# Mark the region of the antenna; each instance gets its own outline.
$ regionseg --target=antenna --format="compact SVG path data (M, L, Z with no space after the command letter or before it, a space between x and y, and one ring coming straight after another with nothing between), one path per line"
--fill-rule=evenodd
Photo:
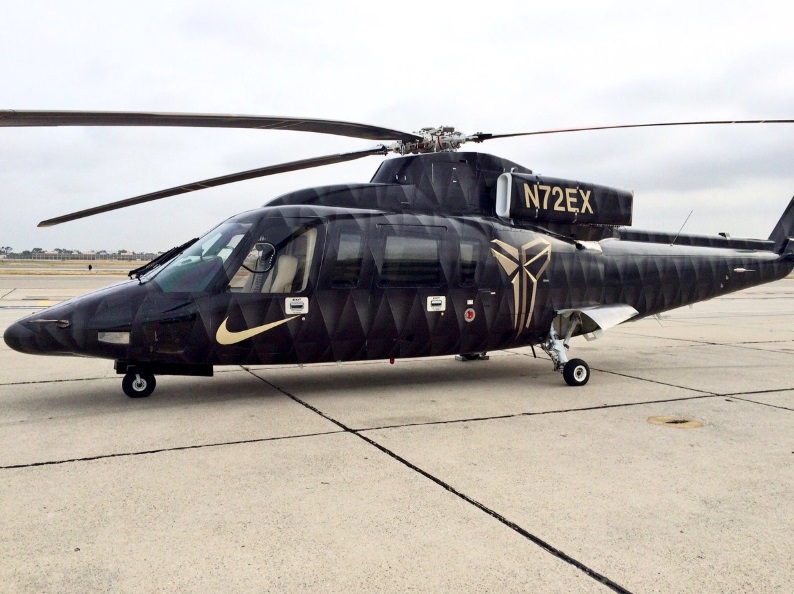
M678 238L681 232L686 224L693 213L692 209L689 214L686 218L684 222L673 240L670 245L673 246L675 242Z

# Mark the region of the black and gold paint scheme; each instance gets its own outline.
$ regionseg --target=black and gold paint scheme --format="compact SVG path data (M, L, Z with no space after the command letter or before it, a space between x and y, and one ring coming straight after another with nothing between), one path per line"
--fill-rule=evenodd
M537 291L537 284L541 276L548 266L551 258L551 244L543 238L537 238L519 247L514 247L497 239L493 240L491 251L507 275L513 289L514 328L517 332L517 336L531 327Z
M536 176L520 165L482 153L438 153L386 159L369 183L315 187L290 193L224 223L168 263L142 277L68 301L17 321L3 335L8 346L24 353L93 356L116 360L118 369L134 367L155 373L209 375L214 365L308 363L476 353L542 343L558 311L614 304L630 305L643 317L785 277L794 268L794 210L790 204L768 241L684 235L637 231L598 219L599 213L612 213L607 221L630 220L630 202L625 193ZM507 173L526 211L496 212L497 185L501 175ZM249 284L245 274L262 274L256 283ZM473 319L466 321L466 310L475 310ZM562 195L556 211L552 197Z

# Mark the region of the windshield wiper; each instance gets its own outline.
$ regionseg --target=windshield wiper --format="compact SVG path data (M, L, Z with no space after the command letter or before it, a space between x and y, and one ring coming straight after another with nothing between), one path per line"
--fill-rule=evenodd
M194 238L183 244L175 247L174 247L155 258L146 264L129 272L128 277L132 279L134 277L139 280L145 274L169 261L196 242L200 238Z

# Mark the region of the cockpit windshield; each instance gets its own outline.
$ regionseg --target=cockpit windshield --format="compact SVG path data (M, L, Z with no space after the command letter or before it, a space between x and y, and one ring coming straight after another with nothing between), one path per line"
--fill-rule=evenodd
M253 222L227 221L212 230L163 267L155 276L154 281L164 292L202 292L207 290L209 285L224 267L225 263L251 229Z
M295 293L305 291L310 283L310 274L320 242L319 220L296 217L260 217L249 215L222 223L191 245L164 266L151 273L148 277L165 292L182 292L197 293L220 289L222 284L226 291L246 293Z

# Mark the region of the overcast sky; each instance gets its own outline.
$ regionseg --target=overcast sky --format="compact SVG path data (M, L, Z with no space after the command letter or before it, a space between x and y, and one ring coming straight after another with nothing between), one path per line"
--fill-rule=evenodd
M574 126L700 119L794 118L794 47L789 10L781 0L681 2L512 2L386 2L152 1L116 2L28 0L4 3L0 25L0 109L134 110L299 116L362 122L410 131L426 126L453 125L466 132L502 133ZM217 222L291 190L329 183L368 181L382 156L256 180L193 193L46 229L36 229L38 221L72 211L197 180L290 160L371 147L373 141L275 131L144 128L0 128L0 247L29 248L163 250L204 232ZM634 227L676 231L692 209L685 231L767 237L794 192L794 125L735 126L593 132L503 140L469 147L508 158L544 174L633 189L635 193Z

